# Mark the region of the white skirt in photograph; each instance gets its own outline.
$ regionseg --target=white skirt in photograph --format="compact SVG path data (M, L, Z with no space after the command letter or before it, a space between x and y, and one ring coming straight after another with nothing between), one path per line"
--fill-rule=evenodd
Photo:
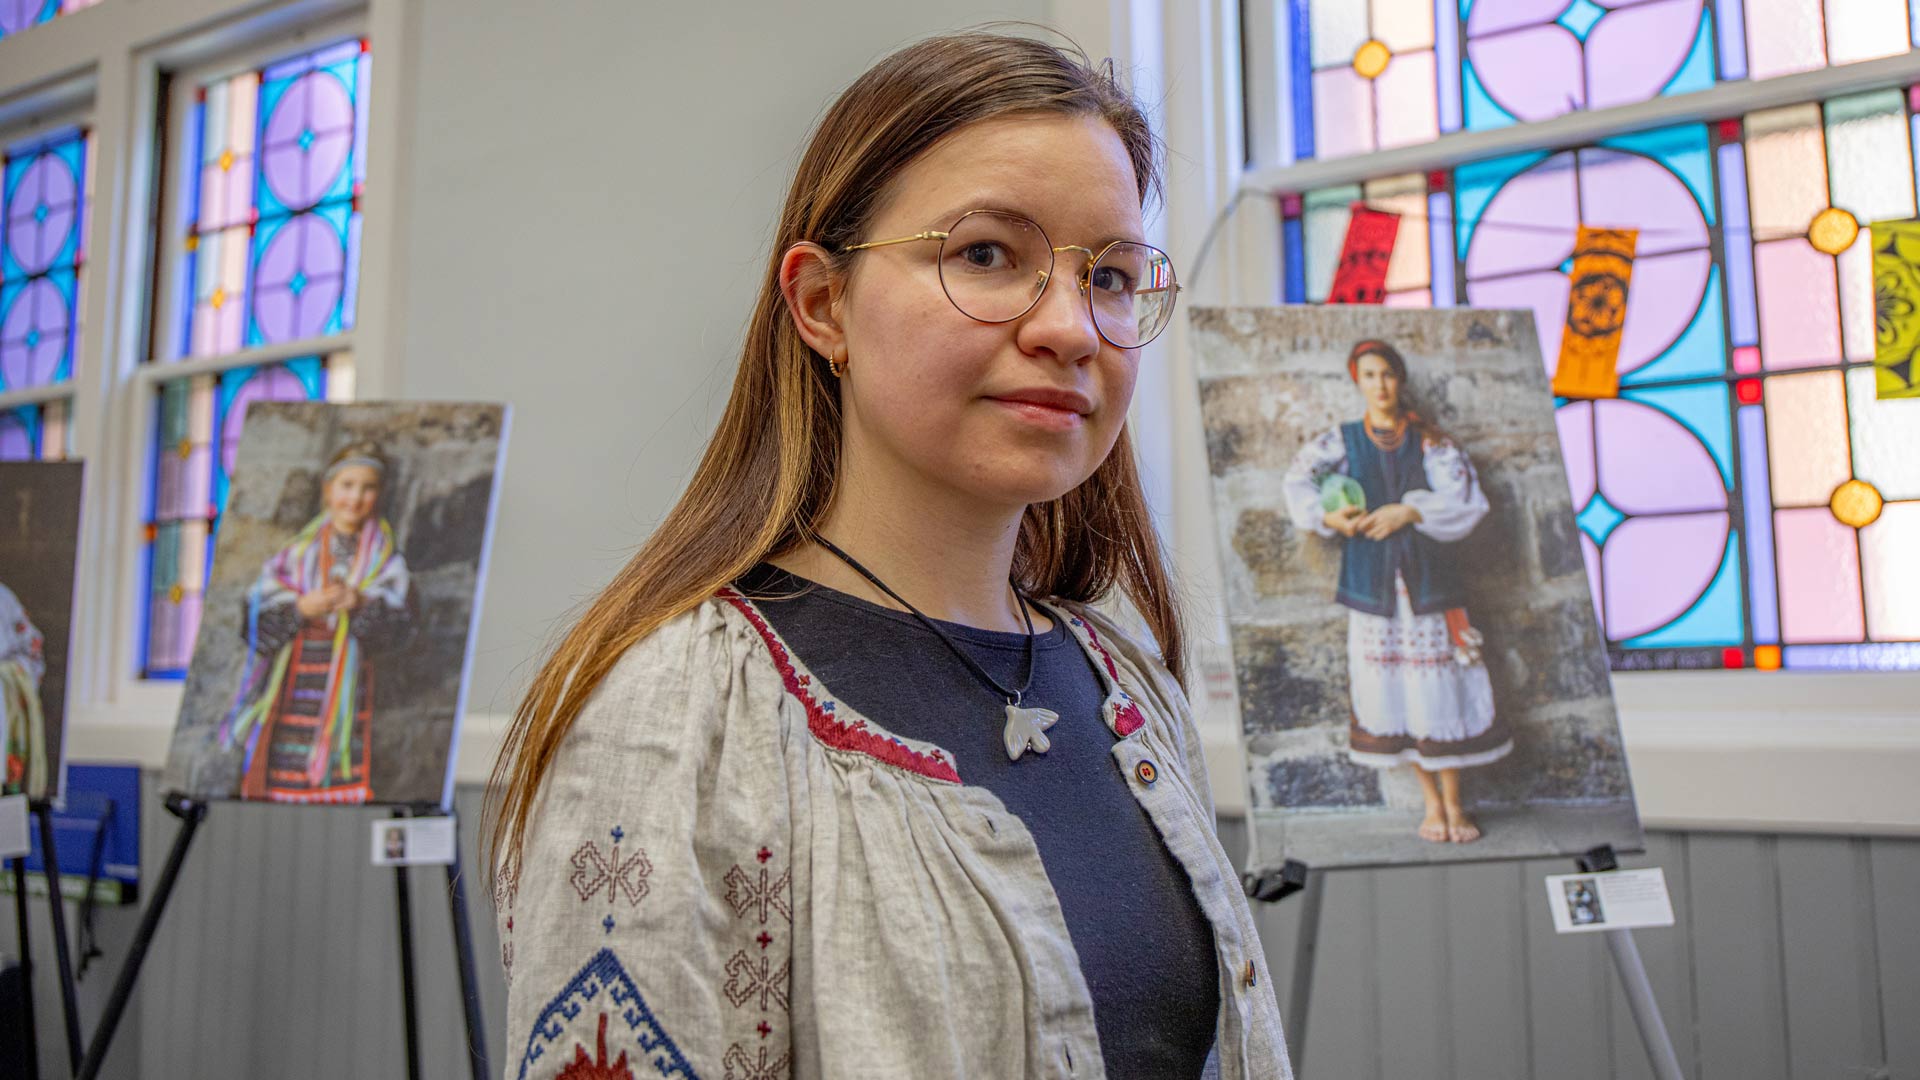
M1404 580L1396 576L1396 613L1389 617L1349 610L1348 654L1352 701L1349 754L1354 763L1383 768L1409 762L1429 771L1477 766L1502 758L1513 748L1510 734L1495 715L1491 682L1483 660L1461 663L1443 613L1414 614Z

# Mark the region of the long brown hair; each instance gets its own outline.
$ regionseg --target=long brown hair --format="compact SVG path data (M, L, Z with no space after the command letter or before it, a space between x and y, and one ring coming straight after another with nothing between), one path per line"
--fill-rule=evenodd
M1034 40L984 31L925 39L890 55L848 87L819 122L791 183L724 413L685 493L637 553L570 627L541 666L506 735L490 784L486 827L491 867L517 857L543 777L587 700L624 651L673 618L697 606L757 563L806 543L835 498L841 430L837 381L796 332L777 281L782 254L796 242L817 241L843 270L859 253L850 253L899 172L935 144L972 123L1019 114L1095 115L1112 126L1129 152L1142 205L1159 186L1159 146L1142 113L1106 67L1097 71L1083 53ZM1174 676L1184 678L1184 641L1179 615L1141 489L1124 426L1112 451L1089 479L1057 500L1029 506L1021 524L1012 570L1018 585L1031 594L1088 602L1108 595L1117 584L1149 625Z

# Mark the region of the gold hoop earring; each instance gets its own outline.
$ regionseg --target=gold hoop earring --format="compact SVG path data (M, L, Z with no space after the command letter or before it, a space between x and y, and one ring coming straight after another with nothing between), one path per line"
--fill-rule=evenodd
M828 357L829 369L832 375L837 378L843 377L845 373L847 365L843 365L839 360L837 351Z

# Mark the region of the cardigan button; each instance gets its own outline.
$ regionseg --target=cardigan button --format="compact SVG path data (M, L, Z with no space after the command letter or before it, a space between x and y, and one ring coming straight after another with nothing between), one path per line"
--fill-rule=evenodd
M1142 759L1136 766L1136 776L1143 785L1152 786L1157 779L1157 768L1151 760Z

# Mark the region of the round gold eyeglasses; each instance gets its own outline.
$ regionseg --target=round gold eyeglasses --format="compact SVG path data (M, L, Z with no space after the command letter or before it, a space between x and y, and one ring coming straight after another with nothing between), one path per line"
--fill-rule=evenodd
M1083 246L1053 246L1038 224L1019 215L993 210L973 210L961 216L950 229L851 245L843 250L855 251L920 241L939 241L938 267L943 290L960 313L983 323L1006 323L1021 318L1036 306L1055 270L1058 253L1072 251L1084 257L1084 268L1075 281L1087 298L1093 322L1102 339L1122 350L1142 347L1159 335L1170 322L1179 289L1168 254L1150 245L1128 241L1113 241L1097 252Z

